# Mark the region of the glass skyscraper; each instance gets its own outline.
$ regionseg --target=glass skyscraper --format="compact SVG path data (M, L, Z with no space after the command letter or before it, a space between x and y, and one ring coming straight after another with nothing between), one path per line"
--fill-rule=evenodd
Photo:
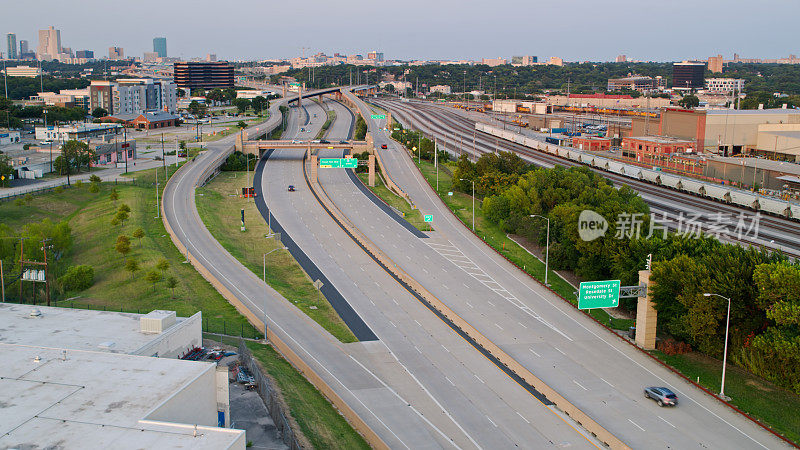
M167 42L165 37L157 37L153 39L153 51L158 54L159 57L167 57Z

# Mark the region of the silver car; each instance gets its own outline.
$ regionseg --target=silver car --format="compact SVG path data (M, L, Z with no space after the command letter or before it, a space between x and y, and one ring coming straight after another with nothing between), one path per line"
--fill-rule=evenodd
M645 387L644 392L645 398L649 398L655 400L660 407L667 406L676 406L678 403L678 399L676 394L669 389L665 387Z

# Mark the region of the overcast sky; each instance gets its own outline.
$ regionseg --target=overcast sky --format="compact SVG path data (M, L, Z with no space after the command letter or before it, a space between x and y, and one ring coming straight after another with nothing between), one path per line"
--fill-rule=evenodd
M309 47L311 52L362 54L374 49L384 52L386 59L476 59L511 55L559 56L568 61L611 61L620 53L631 59L662 61L705 58L720 53L730 59L735 51L743 57L776 58L800 53L796 19L800 10L799 0L763 0L758 2L735 0L669 0L654 2L635 0L495 0L480 2L460 0L418 0L390 1L344 0L251 0L225 1L141 0L134 2L103 0L4 0L0 10L0 33L16 33L18 41L26 38L34 51L38 41L38 30L51 25L61 30L62 46L95 51L95 57L107 56L108 46L122 46L126 56L139 56L152 49L152 37L166 36L169 56L188 58L213 53L223 60L299 57L302 47ZM7 52L4 38L0 50Z

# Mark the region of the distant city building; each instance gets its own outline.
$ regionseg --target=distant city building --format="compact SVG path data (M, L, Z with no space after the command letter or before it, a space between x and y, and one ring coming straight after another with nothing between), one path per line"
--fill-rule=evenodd
M705 80L706 88L708 91L724 93L738 92L742 92L745 81L744 79L724 78L710 78Z
M517 66L530 66L534 65L538 63L538 56L512 56L511 64Z
M28 53L29 51L29 41L27 40L20 40L19 42L20 50L20 54Z
M368 53L367 58L376 62L383 62L384 60L384 53L375 51L371 51L373 52Z
M673 78L672 83L674 89L702 89L704 86L705 63L701 62L696 62L685 61L673 64Z
M206 55L205 60L207 62L216 62L217 60L217 55L215 54L210 53Z
M548 65L563 66L563 59L559 57L550 57L548 64Z
M623 78L609 79L607 83L607 91L619 91L625 89L638 91L643 93L647 93L656 90L662 89L666 86L663 78L659 76L654 78L649 76L639 76L633 75Z
M623 55L618 55L615 60L615 62L620 63L622 63L627 62L627 58L626 55L622 54Z
M51 26L46 29L38 31L39 42L37 52L37 56L39 60L49 60L56 59L61 51L61 40L60 31Z
M223 88L234 88L234 70L232 65L224 62L176 62L174 65L174 80L178 87L183 89L187 88L191 89L198 88L206 89Z
M145 62L155 62L157 61L159 57L159 53L154 51L155 52L144 52L143 54L142 61Z
M451 94L451 86L447 85L437 85L429 87L431 88L429 90L431 94L432 93Z
M481 63L490 67L494 67L507 64L508 62L506 59L497 57L499 58L483 58L481 62Z
M5 69L5 75L12 77L38 77L41 73L39 67L34 67L28 66L22 65L24 66L9 67Z
M723 69L724 61L722 55L713 56L708 58L708 68L710 72L715 73L722 73Z
M13 60L18 59L17 47L16 40L16 35L10 32L7 36L7 40L8 54L7 58Z
M89 88L84 89L62 90L57 94L53 92L40 92L35 96L31 96L30 101L25 104L32 104L37 102L43 106L74 107L79 107L88 110L89 106Z
M94 52L89 50L79 50L75 52L75 57L79 59L94 59Z
M123 48L114 46L115 47L109 47L108 52L108 59L111 60L119 60L124 59L124 50Z
M19 42L20 50L19 54L18 59L23 60L32 60L36 59L36 53L30 50L29 45L29 41L25 40L20 40Z
M161 58L167 57L167 41L165 37L157 37L153 39L153 52L157 53L158 57L163 57Z

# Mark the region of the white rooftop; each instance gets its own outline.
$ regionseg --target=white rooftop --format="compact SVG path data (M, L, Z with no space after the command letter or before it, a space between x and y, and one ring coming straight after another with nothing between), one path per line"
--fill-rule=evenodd
M216 407L214 389L203 395L194 387L214 379L216 369L214 363L187 361L91 351L62 350L55 348L0 343L0 435L0 448L110 448L121 449L160 448L222 449L234 447L244 448L244 431L213 427ZM187 400L204 407L180 408Z
M0 343L66 348L78 350L92 350L134 354L140 349L157 340L161 335L141 332L140 319L142 315L126 313L4 303L0 303ZM187 318L177 317L176 322L163 332L179 327ZM33 309L41 312L40 316L31 316Z

